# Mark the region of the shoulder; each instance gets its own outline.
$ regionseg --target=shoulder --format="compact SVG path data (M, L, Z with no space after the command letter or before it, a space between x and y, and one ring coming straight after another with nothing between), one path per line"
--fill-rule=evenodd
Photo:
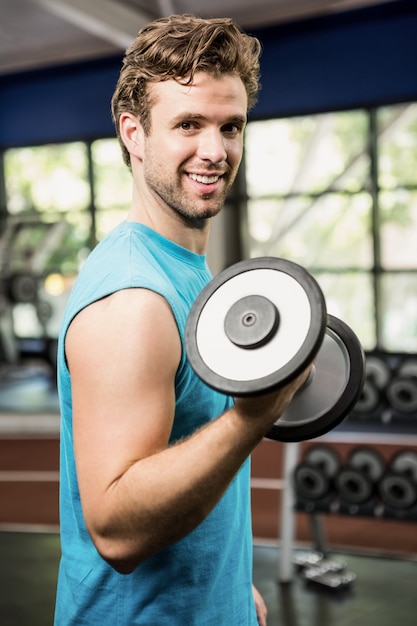
M66 348L67 356L80 353L83 345L98 356L122 351L127 355L137 354L146 355L160 353L162 349L168 355L176 362L180 360L181 350L181 343L177 325L169 304L161 295L148 289L138 288L131 288L118 291L95 302L84 308L73 320L68 329L66 340Z
M142 328L145 323L156 327L168 324L169 328L175 322L171 307L163 296L156 292L145 288L134 288L122 289L100 299L82 309L75 317L71 325L72 328L86 329L103 328L109 330L116 327L121 331L125 329Z

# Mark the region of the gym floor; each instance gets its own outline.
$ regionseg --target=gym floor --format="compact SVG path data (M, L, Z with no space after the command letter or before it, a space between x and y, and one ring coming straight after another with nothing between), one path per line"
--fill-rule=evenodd
M415 626L417 611L417 561L350 554L330 554L331 561L344 562L348 570L356 574L356 579L349 589L335 592L306 583L296 571L292 583L278 584L280 549L274 546L256 544L254 550L254 581L263 595L269 610L268 626ZM52 626L56 579L59 558L59 536L55 533L4 532L0 533L0 626Z

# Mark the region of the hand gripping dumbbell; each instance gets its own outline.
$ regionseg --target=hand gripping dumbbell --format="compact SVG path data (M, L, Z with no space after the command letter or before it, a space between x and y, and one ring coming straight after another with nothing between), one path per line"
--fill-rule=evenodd
M385 468L385 462L381 455L374 449L366 447L360 447L354 449L349 456L346 465L340 469L334 481L336 492L341 499L347 503L356 505L363 504L371 500L376 495L378 482L384 474Z
M403 450L394 455L390 462L389 468L382 477L379 483L379 490L380 496L384 504L394 509L408 509L417 504L417 452L413 450Z
M344 322L327 313L324 296L316 280L301 266L287 260L270 257L262 257L236 263L217 275L200 293L190 311L185 329L185 343L188 360L196 373L207 385L220 392L237 397L255 395L278 389L293 380L313 361L313 366L310 375L285 412L266 434L268 438L281 441L300 441L320 436L337 426L351 411L360 395L364 379L364 352L356 336Z

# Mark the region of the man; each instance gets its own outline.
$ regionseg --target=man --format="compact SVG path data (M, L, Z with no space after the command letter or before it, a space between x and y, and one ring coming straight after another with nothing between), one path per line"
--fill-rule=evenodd
M80 273L65 314L60 337L58 375L62 417L61 440L61 527L62 553L55 615L55 626L136 626L229 626L266 624L266 607L251 582L252 556L249 490L249 455L272 424L282 414L305 375L274 394L234 401L208 388L191 370L184 351L184 327L191 305L211 277L204 258L211 218L221 210L241 160L247 112L257 99L260 43L240 31L229 19L205 20L190 16L174 16L148 24L139 34L126 54L112 103L115 122L125 161L132 171L132 201L127 220L106 237L91 254Z

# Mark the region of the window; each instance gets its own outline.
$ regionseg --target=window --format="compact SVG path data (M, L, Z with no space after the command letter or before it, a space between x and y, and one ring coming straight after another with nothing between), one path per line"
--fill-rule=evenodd
M92 145L92 160L94 176L96 219L96 234L98 241L125 218L131 201L131 173L122 160L121 151L118 141L114 139L96 140Z
M366 351L378 348L390 351L417 352L417 255L414 243L417 239L417 104L406 104L382 108L375 111L349 111L303 117L250 122L247 127L245 161L248 202L248 248L250 256L274 256L287 258L304 266L316 277L325 295L329 312L346 321L358 335Z
M64 221L68 227L62 240L58 241L48 257L44 259L44 267L37 266L37 271L44 273L51 271L58 271L65 275L72 274L78 270L79 264L78 256L81 250L87 246L90 238L91 218L87 210L91 201L91 194L88 179L88 154L86 144L79 142L69 144L41 146L7 150L4 157L7 207L12 222L24 224L26 222L48 224ZM33 251L40 243L36 238L36 230L32 228L25 228L27 252Z
M316 277L324 292L329 312L346 321L358 335L366 350L380 349L392 352L417 352L417 148L417 103L408 103L371 110L346 111L294 118L254 121L247 125L244 171L247 191L247 248L249 256L274 256L288 258L304 266ZM7 209L10 223L27 223L14 237L13 245L0 247L3 273L26 259L28 267L34 251L43 247L49 235L48 254L35 257L44 297L59 298L48 294L48 290L58 292L57 275L65 281L65 295L85 256L93 245L125 217L130 203L131 174L123 162L117 139L103 139L89 143L79 142L7 150L4 155ZM26 311L19 332L35 333ZM48 332L55 334L59 325L57 315ZM37 333L44 332L38 319ZM56 280L45 281L51 274ZM66 224L60 231L57 224Z
M381 270L376 292L381 298L377 304L381 322L381 341L388 351L417 352L417 146L417 103L406 106L397 106L382 108L378 111L377 122L378 134L380 138L377 151L377 168L379 192L379 240Z
M4 158L6 200L8 219L0 240L0 272L4 285L15 279L16 273L30 275L37 279L36 298L13 303L13 331L17 337L57 337L64 308L75 277L84 259L95 243L125 217L130 200L130 173L127 167L123 164L119 145L116 139L101 139L92 143L78 142L12 149L5 151Z

